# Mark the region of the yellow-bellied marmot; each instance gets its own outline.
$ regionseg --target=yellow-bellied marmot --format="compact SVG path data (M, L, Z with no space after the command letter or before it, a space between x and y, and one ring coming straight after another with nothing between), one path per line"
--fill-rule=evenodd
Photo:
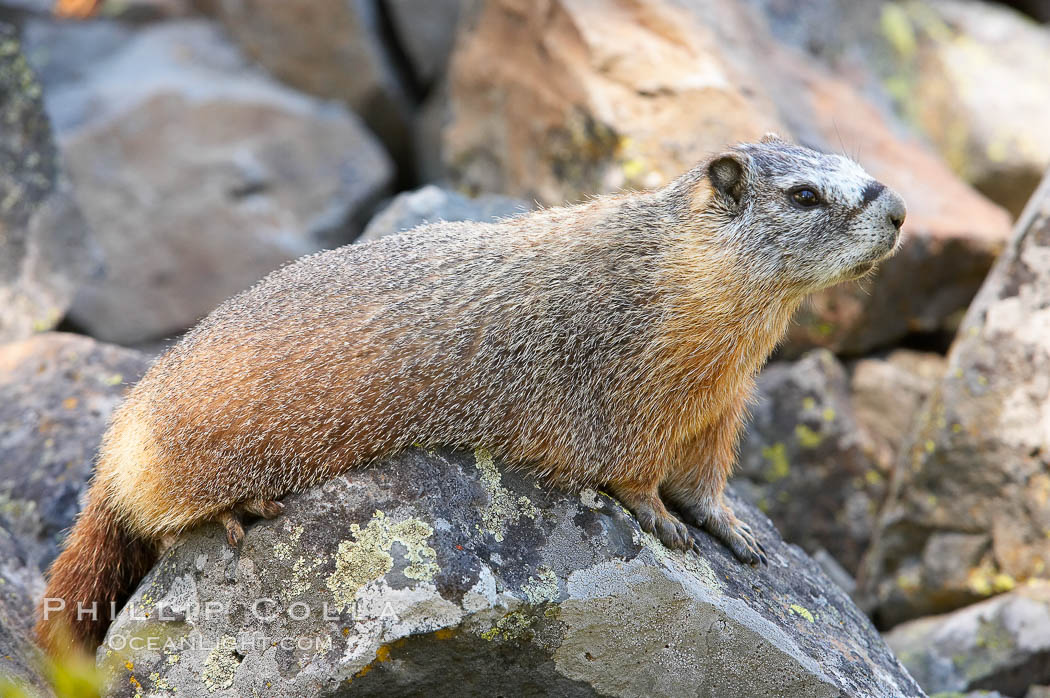
M67 643L92 648L104 637L110 603L122 604L153 563L161 540L207 520L222 520L234 545L242 534L240 512L274 516L282 509L275 499L416 443L482 446L560 486L604 486L633 511L642 526L672 548L689 548L692 534L682 519L719 538L745 563L764 561L763 548L722 499L752 381L806 293L863 274L895 248L905 213L904 201L847 158L816 152L769 137L713 157L658 191L606 196L575 206L545 210L497 223L438 223L374 242L315 254L274 272L259 284L220 306L154 365L129 395L106 434L87 504L53 568L46 596L65 603L39 620L40 643L57 652ZM77 617L77 603L102 605L100 614Z

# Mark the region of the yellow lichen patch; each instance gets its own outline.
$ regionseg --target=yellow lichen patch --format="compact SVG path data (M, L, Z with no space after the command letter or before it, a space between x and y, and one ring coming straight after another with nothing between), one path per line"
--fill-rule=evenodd
M297 525L292 529L287 542L283 541L279 541L273 546L274 556L279 560L287 560L291 558L293 552L293 548L297 545L304 531L303 525Z
M149 678L153 686L154 691L168 691L174 694L175 690L166 679L160 676L159 672L152 672Z
M520 496L515 500L502 484L501 476L495 465L493 457L488 451L480 448L474 451L476 465L480 472L480 478L483 486L489 494L489 503L482 513L482 521L484 530L492 533L497 542L503 541L507 526L524 516L534 520L539 512L533 503L526 496Z
M896 577L896 584L903 592L913 592L919 589L921 585L921 579L917 570L907 570Z
M310 589L312 584L312 573L325 562L325 557L317 556L312 561L308 561L303 557L299 557L292 569L292 577L281 589L282 598L288 600L300 596Z
M383 576L393 568L393 559L390 553L392 545L397 541L406 548L406 558L409 562L404 571L405 576L411 579L429 581L437 572L436 553L426 542L433 534L433 529L426 523L414 517L394 524L383 512L377 510L368 525L363 529L356 523L351 526L353 540L340 542L336 556L336 569L326 580L327 587L331 591L339 609L343 610L352 605L359 590L367 583Z
M823 435L804 424L798 424L795 429L796 438L801 446L805 448L815 448L821 444L823 440Z
M1011 576L1005 573L1000 573L993 576L992 583L993 590L997 593L1004 593L1013 590L1016 585L1016 580Z
M450 639L455 636L455 630L452 628L441 628L433 633L433 636L437 639L442 640L446 640Z
M880 21L882 33L898 55L902 58L909 59L915 55L918 44L914 29L908 16L904 9L898 3L889 3L883 7Z
M235 672L240 663L234 654L234 650L236 646L236 638L224 634L205 660L202 679L210 692L229 688L233 685Z
M786 446L781 442L762 448L762 455L770 464L765 473L765 478L768 482L772 483L787 477L790 473L790 467L787 459Z
M522 586L522 592L528 604L537 605L547 602L555 602L559 599L558 578L551 568L543 567L538 570L537 575L530 577L528 582Z
M993 567L986 561L979 567L975 567L970 570L966 578L966 588L974 593L983 596L990 596L996 591L992 581L997 573Z
M537 619L518 611L514 611L500 618L490 630L480 633L483 639L490 641L500 638L504 640L513 640L522 637L531 627Z
M800 605L796 604L791 604L789 608L791 612L803 618L811 623L815 622L815 618L812 612Z
M378 664L390 661L391 650L389 645L384 644L379 646L376 651L376 655L374 660L363 667L356 673L355 678L359 678L366 675Z
M1010 575L997 571L992 564L986 561L978 567L971 569L967 579L967 587L976 594L983 596L987 596L1012 590L1016 585L1016 580Z

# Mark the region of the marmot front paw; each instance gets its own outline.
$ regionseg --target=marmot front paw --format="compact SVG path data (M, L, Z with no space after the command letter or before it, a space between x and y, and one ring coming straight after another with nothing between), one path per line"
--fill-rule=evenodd
M751 527L739 520L724 503L707 506L700 504L683 507L682 513L686 520L698 528L702 529L726 545L740 561L749 564L768 564L765 548L757 539ZM692 546L699 553L699 544L694 535Z

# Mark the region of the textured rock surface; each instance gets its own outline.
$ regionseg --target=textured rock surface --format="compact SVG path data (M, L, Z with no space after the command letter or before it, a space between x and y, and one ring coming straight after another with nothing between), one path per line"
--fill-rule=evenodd
M1013 239L969 311L951 351L945 377L922 410L898 464L877 539L866 566L867 587L876 602L879 621L891 624L921 615L947 611L996 592L1007 591L1019 580L1050 575L1045 563L1050 559L1050 324L1050 176L1044 180L1018 225Z
M445 221L488 221L515 216L530 209L529 205L524 201L498 195L487 194L471 199L452 191L429 185L417 190L400 194L369 222L357 242L366 242L413 228L428 222Z
M18 696L6 692L5 682L39 691L38 695L49 695L45 682L38 671L39 654L29 639L32 625L33 600L43 592L43 581L39 571L29 560L25 551L0 520L0 694Z
M407 154L409 111L408 84L386 42L379 3L375 0L214 0L215 13L241 48L283 82L311 94L346 102L368 123L400 162Z
M812 554L823 547L851 573L855 573L861 556L868 544L888 477L875 461L871 442L858 426L850 401L849 381L844 367L827 350L815 350L796 362L779 362L769 365L759 377L756 401L751 410L752 415L741 442L736 475L737 488L771 518L785 539L799 545Z
M292 695L445 695L452 685L461 694L591 696L745 695L750 696L921 696L862 613L795 547L783 544L767 519L737 500L737 511L755 528L771 554L768 568L743 567L721 546L706 538L701 556L672 553L640 531L635 521L610 497L588 490L575 496L545 489L519 474L501 471L484 452L411 452L285 500L287 515L251 526L239 552L229 550L215 526L189 534L162 557L111 628L98 659L114 667L113 696L170 689L187 696Z
M851 367L850 388L851 398L857 421L870 437L875 449L875 456L883 472L888 474L892 469L905 440L909 436L914 424L914 418L923 402L944 375L946 360L941 354L898 349L883 357L869 357L854 362Z
M57 553L57 545L80 509L80 496L92 471L95 453L110 414L130 384L138 380L148 362L140 353L70 334L48 332L24 341L0 346L0 519L19 540L31 564L43 570Z
M814 56L884 107L886 112L894 111L925 135L958 174L1017 216L1050 161L1050 134L1031 125L1050 119L1050 98L1043 86L1050 71L1050 29L997 3L950 0L876 0L872 2L844 2L840 0L811 0L802 4L780 0L746 0L766 16L776 37Z
M382 193L392 174L390 160L358 120L340 106L320 102L284 88L247 65L216 28L202 21L177 21L141 30L107 58L95 63L85 78L61 82L46 93L46 103L61 136L60 141L81 208L104 248L106 275L81 289L71 315L95 337L128 344L169 335L187 327L226 298L243 289L289 259L352 239L359 229L359 219ZM80 29L75 24L50 32L52 53L62 45L62 37Z
M13 28L0 24L0 141L0 342L17 340L56 326L69 307L78 283L97 268L98 258L83 220L72 199L66 177L62 174L50 124L44 111L40 84L24 58Z
M899 625L886 635L887 641L915 679L930 693L979 689L996 690L1008 696L1024 696L1029 685L1050 682L1050 583L1035 582L997 597L945 615L924 618Z
M1050 130L1033 128L1031 124L1050 121L1050 93L1045 87L1050 71L1050 29L993 3L940 0L891 4L883 9L882 25L893 67L884 78L908 119L922 129L956 172L991 198L1018 215L1050 162Z
M905 195L909 210L903 249L872 279L821 293L792 333L789 354L817 345L857 354L915 331L934 330L948 324L971 299L1009 233L1008 216L964 184L921 144L902 135L896 125L850 86L802 54L771 39L760 17L742 4L725 0L635 3L619 0L603 3L525 3L512 0L487 2L472 31L458 43L450 71L449 112L443 132L441 157L453 182L470 190L496 191L548 204L577 199L597 191L662 184L732 141L755 139L772 129L815 148L852 151L870 172Z

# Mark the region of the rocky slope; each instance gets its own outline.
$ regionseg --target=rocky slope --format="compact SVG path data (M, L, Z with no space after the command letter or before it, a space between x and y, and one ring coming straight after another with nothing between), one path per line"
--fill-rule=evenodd
M769 517L788 544L748 504L738 504L775 553L770 569L741 568L712 545L699 557L664 552L606 495L548 492L472 453L413 453L291 499L289 516L251 527L245 548L231 553L209 528L189 534L154 570L135 600L176 620L141 619L127 609L109 639L156 631L212 643L178 653L141 646L101 654L113 694L291 694L448 693L655 695L919 695L846 593L871 613L924 689L1021 698L1046 696L1045 593L1050 523L1047 306L1049 194L1045 183L1011 235L1009 227L1050 161L1047 138L1050 29L1004 6L1010 3L1038 18L1043 3L942 0L543 0L293 0L63 0L57 21L50 0L0 0L0 93L0 636L0 673L43 693L85 691L98 678L89 667L42 664L26 633L45 567L78 510L106 418L150 358L220 301L301 253L395 233L432 220L486 220L611 190L659 185L735 139L755 139L768 130L824 150L845 151L906 196L909 207L903 249L872 278L817 295L761 378L733 489ZM240 602L260 595L274 600L274 618L231 607L209 617L190 614L186 600ZM304 639L305 646L230 647L254 632ZM339 597L333 618L298 614Z

